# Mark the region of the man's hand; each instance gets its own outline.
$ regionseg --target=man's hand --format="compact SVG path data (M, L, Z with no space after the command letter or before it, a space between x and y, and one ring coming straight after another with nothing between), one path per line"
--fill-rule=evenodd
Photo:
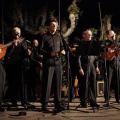
M79 72L79 74L83 76L84 74L84 73L83 69L80 69Z
M38 63L41 69L43 66L42 62L38 62Z
M27 49L28 55L28 56L32 54L30 53L32 53L30 49Z
M99 74L100 74L100 71L98 67L96 69L96 73Z
M64 49L63 51L62 49L61 54L65 55L66 54Z
M108 48L108 52L111 53L112 53L116 50L113 50L110 48Z

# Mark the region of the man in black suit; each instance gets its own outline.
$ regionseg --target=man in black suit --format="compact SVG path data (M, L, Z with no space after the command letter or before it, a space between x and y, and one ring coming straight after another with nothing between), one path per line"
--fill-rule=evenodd
M48 31L48 32L44 34L43 34L40 45L40 53L43 54L43 68L42 91L41 99L42 107L42 111L48 111L47 106L47 105L49 101L51 88L52 82L53 84L54 94L54 98L55 108L58 112L64 110L60 103L61 98L61 94L62 76L62 65L61 61L60 54L65 54L65 52L64 50L61 36L56 32L58 24L57 20L54 18L50 18L52 19L48 19L46 25L47 23Z
M97 105L96 96L96 74L100 74L100 71L98 67L98 63L97 59L98 57L94 55L80 55L79 57L78 55L78 59L79 75L78 79L79 81L79 94L82 108L83 107L87 107L87 103L88 101L90 102L90 106L93 107L99 107L98 103ZM87 42L92 42L92 31L88 29L86 29L82 34L83 38L82 40L86 42L87 45ZM88 49L88 53L89 52L89 48L84 48L87 49Z

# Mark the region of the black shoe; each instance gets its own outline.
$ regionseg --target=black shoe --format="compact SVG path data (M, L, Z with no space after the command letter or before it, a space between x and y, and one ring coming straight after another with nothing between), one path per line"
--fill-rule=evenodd
M23 106L27 109L34 109L35 107L35 106L27 102L25 102L21 104Z
M83 108L87 108L87 102L85 101L81 101L81 107Z
M46 107L42 107L41 111L44 112L48 112L50 110Z
M0 112L4 112L5 111L4 107L3 109L1 105L0 108Z
M110 101L111 97L110 95L108 100L108 97L107 99L106 97L104 102L107 103Z
M107 104L103 105L105 107L109 107L110 106L109 101Z
M83 108L87 108L87 104L81 104L82 109Z
M27 111L28 107L27 104L23 103L21 104Z
M28 106L31 106L31 104L27 102L24 103Z
M95 102L90 102L90 106L92 107L96 107L99 108L101 106L99 105Z
M34 109L35 107L35 106L30 104L29 102L25 101L26 102L21 102L21 105L26 109L31 108L29 109Z
M42 103L42 107L41 111L46 112L50 111L49 110L47 107L47 103L43 104Z
M115 101L118 103L119 104L120 103L120 99Z
M55 107L55 112L58 113L64 111L66 109L62 106L58 106L60 107Z
M17 103L15 103L13 102L11 106L13 107L17 107Z
M30 103L26 101L22 101L21 104L21 105L25 104L28 105L32 105Z

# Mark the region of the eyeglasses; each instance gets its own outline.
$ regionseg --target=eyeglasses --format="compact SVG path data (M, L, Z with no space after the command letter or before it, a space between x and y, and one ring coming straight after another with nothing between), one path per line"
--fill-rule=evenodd
M16 33L18 34L15 34L15 36L20 36L20 33Z

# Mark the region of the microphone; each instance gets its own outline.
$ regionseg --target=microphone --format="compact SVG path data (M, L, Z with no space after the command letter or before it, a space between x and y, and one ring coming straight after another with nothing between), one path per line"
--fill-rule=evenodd
M31 43L31 42L32 41L26 40L26 42Z
M77 37L73 38L76 39L78 41L79 41L81 40Z

